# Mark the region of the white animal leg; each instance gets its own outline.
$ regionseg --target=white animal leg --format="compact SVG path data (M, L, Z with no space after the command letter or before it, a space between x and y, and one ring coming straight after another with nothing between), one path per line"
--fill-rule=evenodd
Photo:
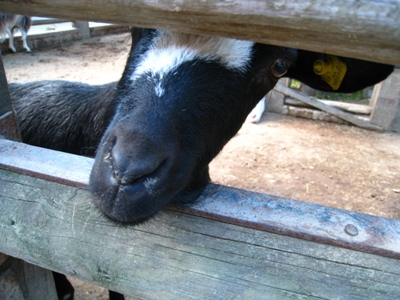
M250 122L254 123L258 123L260 120L265 109L265 97L263 97L254 108L248 116L247 119Z
M31 51L31 50L27 44L27 33L22 29L20 29L21 35L22 35L23 47L26 51L26 52L30 53Z
M9 37L9 48L13 53L17 52L15 47L14 46L14 38L12 33L10 29L9 28L5 28Z

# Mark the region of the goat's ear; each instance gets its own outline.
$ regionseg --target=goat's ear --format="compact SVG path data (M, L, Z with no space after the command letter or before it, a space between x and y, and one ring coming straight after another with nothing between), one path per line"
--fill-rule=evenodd
M301 50L298 50L298 57L295 64L285 76L296 79L306 84L315 89L323 91L345 93L354 92L375 84L385 79L393 72L394 66L361 60L318 53Z

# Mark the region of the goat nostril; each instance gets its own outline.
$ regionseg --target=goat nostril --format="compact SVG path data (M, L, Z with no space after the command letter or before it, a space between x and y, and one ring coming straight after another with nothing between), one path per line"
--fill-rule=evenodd
M131 133L130 134L124 133L123 137L115 138L110 141L109 152L104 155L104 160L109 167L110 167L111 175L118 185L132 185L144 181L148 176L153 175L162 170L162 166L168 157L167 152L160 148L157 142L153 139L138 133L135 134ZM129 135L129 139L125 137Z
M162 159L162 156L158 155L150 155L138 157L135 157L123 155L119 155L118 153L112 152L110 157L105 158L111 169L112 175L117 184L122 186L126 185L130 185L141 180L158 171L162 166L167 159Z

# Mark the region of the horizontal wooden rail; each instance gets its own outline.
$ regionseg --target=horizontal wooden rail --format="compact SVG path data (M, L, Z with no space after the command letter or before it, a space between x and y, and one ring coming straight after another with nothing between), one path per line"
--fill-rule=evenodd
M37 0L33 1L21 0L0 0L0 11L5 12L26 14L31 15L106 22L155 28L161 28L193 33L225 36L296 48L329 53L392 64L400 64L400 0L323 0L273 1L257 0L252 1L238 0L225 1L169 0L162 1L142 0L105 0L93 1L73 0L69 1Z
M102 216L93 204L88 190L38 178L55 179L61 174L70 173L68 182L75 176L81 178L79 164L84 171L90 169L90 159L61 153L53 160L54 152L0 139L0 252L22 259L28 262L142 299L264 299L267 293L269 299L400 299L400 221L392 220L335 209L210 184L197 203L189 207L172 207L161 212L151 220L138 226L119 226ZM14 162L38 177L32 177L5 170L12 169ZM336 245L381 254L377 255L339 247ZM75 186L87 185L87 179L79 179ZM39 165L31 164L34 159L39 159Z
M215 185L210 185L196 203L189 206L172 208L175 210L248 227L315 241L400 259L400 221L331 208L283 198ZM93 159L59 152L15 142L0 139L0 168L19 172L41 178L77 187L87 188L90 171L93 163ZM349 227L356 232L348 232Z
M33 26L44 25L54 24L68 22L74 22L73 20L69 19L50 18L49 18L44 18L46 19L36 19L32 20L32 24Z

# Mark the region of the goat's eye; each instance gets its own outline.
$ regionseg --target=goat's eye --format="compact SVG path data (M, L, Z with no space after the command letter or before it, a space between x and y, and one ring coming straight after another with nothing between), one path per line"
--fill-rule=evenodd
M277 59L270 68L270 70L273 76L277 77L281 77L285 75L287 72L289 68L289 64L286 60L282 59Z

